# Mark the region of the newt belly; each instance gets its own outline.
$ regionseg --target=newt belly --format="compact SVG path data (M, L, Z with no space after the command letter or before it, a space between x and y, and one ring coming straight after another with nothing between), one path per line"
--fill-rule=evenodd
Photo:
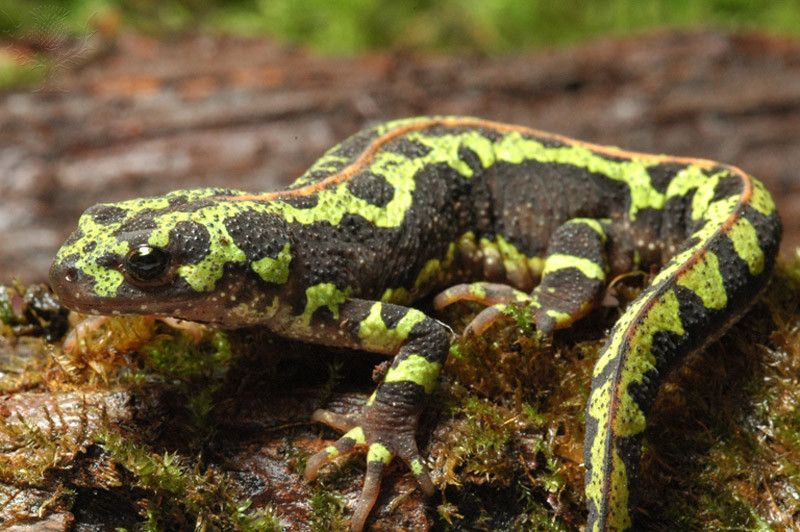
M588 530L622 530L632 527L631 512L647 415L663 376L687 355L725 332L768 281L782 231L773 200L762 184L736 167L705 160L643 154L585 143L519 126L461 117L423 117L386 123L360 132L329 151L285 191L256 194L217 188L176 191L163 196L95 206L82 215L78 228L59 251L51 271L52 287L67 306L84 312L163 315L233 327L262 326L282 336L318 344L365 350L393 356L392 364L359 416L347 417L319 410L313 417L346 433L334 444L309 460L305 475L312 480L321 467L337 456L359 448L368 451L365 484L352 520L352 529L362 529L378 494L383 469L395 456L405 461L427 495L434 490L415 440L418 416L436 384L452 338L449 328L410 305L419 298L444 289L433 301L438 308L466 299L486 305L468 328L478 335L519 305L543 334L566 327L594 309L609 280L630 270L658 268L658 274L616 322L596 364L587 411L585 451Z

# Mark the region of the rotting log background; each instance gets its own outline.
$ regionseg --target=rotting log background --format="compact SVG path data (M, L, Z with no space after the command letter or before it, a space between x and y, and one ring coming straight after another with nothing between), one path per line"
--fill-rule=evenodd
M321 57L259 39L189 35L162 41L140 36L122 36L112 43L86 40L64 51L49 79L37 88L0 93L0 280L44 281L52 256L83 210L95 203L158 194L177 188L216 185L256 191L280 188L292 180L329 147L362 127L390 118L424 114L463 114L519 123L588 140L637 150L711 158L735 164L764 180L777 199L785 226L784 255L800 244L800 140L800 41L753 35L663 32L629 39L598 41L567 49L498 58L375 53L351 58Z

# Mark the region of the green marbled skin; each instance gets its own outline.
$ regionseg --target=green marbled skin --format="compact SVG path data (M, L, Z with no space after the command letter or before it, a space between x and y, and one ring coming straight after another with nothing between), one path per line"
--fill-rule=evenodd
M596 364L588 406L585 451L589 531L630 529L641 441L649 409L663 376L688 353L706 346L743 312L768 279L780 240L780 224L772 199L760 183L737 168L711 161L636 153L581 142L517 126L464 117L422 117L391 122L362 131L329 151L285 191L257 194L225 189L184 190L157 197L94 206L80 218L78 229L59 250L50 275L55 291L68 307L91 313L164 315L234 327L261 325L277 334L307 342L366 350L393 356L392 364L361 414L350 418L319 410L313 418L346 432L338 441L310 459L305 474L311 480L333 457L366 447L368 474L351 523L354 530L362 529L377 496L384 467L396 456L405 461L427 495L434 490L415 440L418 416L435 386L452 338L448 328L409 304L442 288L434 303L439 308L464 299L487 305L469 327L478 335L507 314L511 305L522 305L542 333L567 327L593 309L610 278L633 269L660 268L658 275L617 321Z

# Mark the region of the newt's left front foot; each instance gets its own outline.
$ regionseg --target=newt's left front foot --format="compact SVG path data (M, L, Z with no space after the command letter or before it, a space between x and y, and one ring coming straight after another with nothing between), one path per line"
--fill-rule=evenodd
M339 440L313 456L308 460L305 471L305 478L310 481L314 480L323 466L340 456L348 454L356 450L367 449L367 465L363 488L351 521L351 530L358 531L363 529L367 518L379 495L381 479L384 469L394 457L398 457L406 463L413 473L420 487L427 497L435 493L433 483L419 453L415 438L418 417L417 413L409 412L401 406L379 402L373 397L359 416L347 416L324 410L315 411L311 420L323 423L335 429L345 433Z

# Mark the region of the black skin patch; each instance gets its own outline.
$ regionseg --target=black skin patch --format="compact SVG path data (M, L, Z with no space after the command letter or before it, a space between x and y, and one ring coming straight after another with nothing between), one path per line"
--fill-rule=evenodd
M536 290L542 313L548 310L553 310L573 315L588 303L592 303L599 295L604 285L603 281L586 277L578 268L565 268L547 273L544 277L541 284ZM554 289L554 292L547 289Z
M400 154L406 157L415 158L421 158L426 156L431 152L431 148L420 142L415 140L411 140L405 137L400 137L390 142L385 148L386 151Z
M450 243L472 227L470 217L464 216L465 206L469 205L469 187L465 179L447 164L427 165L415 175L416 188L412 194L412 208L403 220L397 234L391 254L391 265L395 268L396 280L391 286L411 287L419 273L430 258L444 258ZM421 238L420 231L424 232L426 238Z
M284 202L298 209L310 209L315 207L318 203L318 196L315 194L309 194L311 195L289 196L280 199ZM327 174L319 178L322 179L328 176Z
M117 231L120 240L125 240L132 241L125 235L135 235L139 236L144 233L148 234L157 228L157 213L151 209L145 209L123 222Z
M548 255L555 254L560 254L571 255L588 259L601 266L605 264L605 259L602 240L600 236L593 228L586 224L580 223L566 223L558 228L552 235L550 244L548 248Z
M169 243L166 249L173 254L180 263L195 264L203 260L209 252L210 236L206 227L200 223L189 221L181 221L172 228L169 233Z
M389 184L383 176L367 171L363 171L349 180L346 185L349 191L355 196L364 200L369 203L378 207L384 207L393 199L395 191L393 186Z
M661 212L661 226L660 237L662 241L677 244L685 239L691 233L690 228L696 223L690 219L690 206L696 190L692 189L687 194L687 196L673 196L667 199Z
M377 400L385 404L404 405L408 408L412 405L418 405L423 404L426 396L424 388L418 384L408 381L402 381L400 382L391 382L382 384L376 397Z
M718 201L741 193L742 187L742 182L740 177L736 175L728 175L721 178L715 187L712 202Z
M69 235L69 236L65 241L63 245L66 246L71 246L82 239L84 236L83 230L79 228Z
M648 414L656 396L662 377L674 368L680 359L674 355L678 352L677 349L682 349L688 338L671 332L659 331L653 335L652 353L656 360L656 368L645 373L641 383L633 382L629 384L628 391L636 404L644 414ZM632 353L627 356L639 356ZM635 351L638 347L631 347Z
M377 128L373 128L359 132L342 142L331 154L353 160L357 159L369 146L378 137Z
M677 285L673 288L679 305L679 316L685 333L683 337L678 337L673 333L659 332L654 337L653 352L656 357L656 367L665 371L671 370L673 364L677 361L672 358L677 351L677 345L681 343L681 347L695 347L700 345L702 339L707 338L708 334L699 334L703 331L715 330L721 312L705 307L701 298L693 291L681 285ZM667 342L663 345L656 343L661 334L673 339L672 343ZM681 338L680 342L673 338Z
M169 198L168 201L169 206L173 208L178 207L184 205L188 202L188 198L184 195L176 195Z
M321 283L332 282L341 288L346 287L357 287L366 282L362 276L369 274L374 265L368 264L371 257L367 256L363 263L358 262L359 251L361 248L350 243L337 241L331 230L331 226L325 222L306 225L293 224L289 226L299 259L297 264L293 264L293 268L297 267L296 274L302 277L304 286L313 286ZM357 296L362 295L357 291L351 295Z
M458 148L458 156L472 171L473 175L478 175L483 172L483 167L479 156L471 149L463 145Z
M639 475L639 465L641 457L643 434L639 434L631 437L619 437L616 442L616 447L618 454L625 465L628 481L630 486L637 486ZM638 490L633 490L629 492L628 508L634 508L637 502L639 495Z
M496 163L486 172L490 185L495 232L501 234L527 256L541 256L547 245L554 230L569 219L580 217L622 219L630 202L628 185L576 166L541 162L530 160L518 164Z
M236 246L244 252L248 261L252 261L267 257L275 258L288 241L283 228L285 223L274 215L251 210L243 210L242 212L225 219L225 227L233 239Z
M647 168L647 171L650 176L652 186L660 193L665 193L669 184L678 172L685 169L687 165L672 163L661 163Z
M659 266L666 261L667 257L673 255L668 251L669 244L677 245L685 239L685 235L681 234L679 225L673 226L670 220L665 219L664 211L647 207L639 210L635 221L630 227L628 238L633 242L635 250L639 253L640 263L643 267ZM683 217L679 215L679 222Z
M780 220L776 211L770 215L765 215L755 209L751 205L746 205L743 212L744 218L751 222L756 230L759 246L764 252L766 256L771 256L775 254L779 246L782 229Z
M719 238L714 239L710 247L710 251L716 255L722 279L730 305L731 303L730 299L733 295L740 294L752 283L752 278L749 272L747 263L739 257L734 248L732 242L726 233Z
M397 229L393 228L380 228L377 233L373 224L360 215L349 213L343 216L340 222L336 226L332 227L324 223L319 224L321 228L326 226L331 228L327 232L333 236L339 242L362 245L366 247L373 245L380 245L380 241L397 233Z
M87 212L95 222L102 225L106 225L122 221L126 216L128 211L122 208L110 205L98 205L88 210Z
M100 266L107 268L116 268L120 265L122 261L122 257L116 254L110 253L106 253L95 259L95 262Z
M446 357L449 347L451 339L449 330L440 323L430 318L427 318L414 325L410 333L410 338L412 339L414 351L424 357L431 362L444 362L442 355Z
M408 312L408 310L402 307L394 305L381 305L381 318L387 328L391 329L396 327L400 321Z

